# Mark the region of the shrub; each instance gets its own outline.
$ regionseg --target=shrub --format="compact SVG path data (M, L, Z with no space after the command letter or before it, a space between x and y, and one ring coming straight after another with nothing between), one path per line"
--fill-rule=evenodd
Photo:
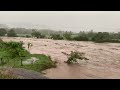
M31 36L30 35L26 35L26 38L30 38Z
M23 48L23 43L19 42L3 42L1 43L0 44L0 55L1 63L4 61L3 58L8 57L11 59L18 58L22 57L20 56L25 56L29 55L29 52Z
M12 29L8 31L7 36L10 37L17 37L17 36L16 32Z
M51 38L53 38L55 40L63 40L63 37L61 35L57 34L51 34Z
M26 50L23 48L23 42L21 41L19 42L0 42L0 65L3 66L1 65L11 66L17 68L23 68L32 70L40 72L40 71L50 68L55 68L56 66L56 62L51 60L51 57L49 56L47 56L43 54L31 54ZM31 64L24 64L23 61L24 61L31 58L32 57L34 57L38 59L38 60Z
M87 58L83 56L85 54L83 53L75 52L71 51L71 54L70 52L69 57L67 61L65 62L69 64L76 63L78 58L80 60L81 60L85 59L83 60L89 60Z
M88 41L89 40L88 37L84 36L77 36L73 38L73 40L80 41Z
M5 36L6 32L7 33L6 29L2 28L0 28L0 36Z
M72 36L71 38L72 35L72 32L68 32L66 31L63 35L66 40L72 40Z
M110 42L111 40L110 41L110 37L109 33L105 32L98 32L92 39L92 41L100 43L106 42Z

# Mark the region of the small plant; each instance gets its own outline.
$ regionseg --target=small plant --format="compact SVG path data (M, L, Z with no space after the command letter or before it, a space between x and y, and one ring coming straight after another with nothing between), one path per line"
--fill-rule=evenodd
M70 52L69 57L67 61L65 62L69 64L76 63L77 61L77 59L82 60L90 60L83 56L85 54L83 53L75 52L71 51L71 54Z

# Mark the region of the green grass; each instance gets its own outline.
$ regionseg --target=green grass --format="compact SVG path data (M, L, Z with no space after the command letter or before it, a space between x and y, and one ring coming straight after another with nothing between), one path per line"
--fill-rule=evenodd
M30 57L35 57L39 59L40 60L38 60L34 63L33 64L29 64L21 66L20 65L20 60L17 61L14 67L21 68L23 68L36 71L39 72L40 72L46 69L51 68L55 68L56 67L55 62L54 63L51 59L50 60L48 56L40 54L31 54ZM13 63L12 62L12 64L13 64Z
M38 60L32 64L25 64L22 66L21 67L21 62L20 58L10 59L9 58L9 62L7 58L4 58L4 61L8 63L2 64L0 64L2 66L10 66L14 68L22 68L30 70L34 70L35 71L40 72L47 69L51 68L55 68L56 67L55 62L52 61L48 56L40 54L31 54L27 57L23 58L23 62L24 61L27 59L32 58L30 57L35 57L39 59L40 60Z
M0 45L0 66L8 66L16 68L23 68L36 71L40 72L44 70L49 68L53 68L57 66L56 65L54 61L52 61L50 57L42 54L30 54L28 51L24 50L24 49L21 45L21 43L13 42L1 42ZM38 59L37 61L31 64L25 64L21 65L21 60L22 58L22 62L26 60L32 58L30 57L34 57ZM25 56L26 57L21 57L21 56Z

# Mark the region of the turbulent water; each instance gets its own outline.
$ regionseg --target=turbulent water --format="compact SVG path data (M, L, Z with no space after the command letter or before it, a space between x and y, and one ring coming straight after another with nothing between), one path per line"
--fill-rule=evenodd
M45 76L55 79L92 79L110 78L120 78L120 44L118 43L102 43L84 42L72 41L58 40L42 39L24 38L6 38L6 37L2 39L5 41L11 41L9 40L18 41L24 41L26 49L27 49L27 43L30 42L34 45L33 46L29 51L34 54L43 54L50 55L54 61L57 61L57 68L53 68L43 71L46 73ZM64 52L69 54L71 51L75 51L84 52L86 57L90 60L86 61L79 61L79 64L69 65L63 62L67 60L67 56L62 52Z

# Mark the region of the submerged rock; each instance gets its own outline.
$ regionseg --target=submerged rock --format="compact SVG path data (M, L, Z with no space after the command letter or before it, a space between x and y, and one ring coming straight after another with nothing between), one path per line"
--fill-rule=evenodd
M23 61L23 64L31 64L37 61L38 59L39 61L39 59L35 57L30 57L32 58L25 60L27 61Z

